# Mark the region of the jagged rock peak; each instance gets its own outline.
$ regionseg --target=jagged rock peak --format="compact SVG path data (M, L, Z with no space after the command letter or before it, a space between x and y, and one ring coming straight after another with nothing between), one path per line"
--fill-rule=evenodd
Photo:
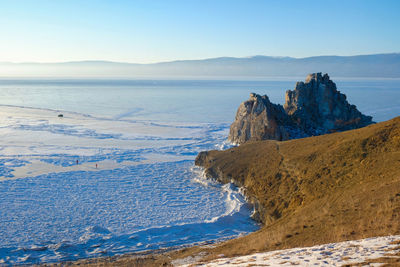
M288 133L282 125L288 124L290 120L281 105L273 104L266 95L262 96L255 93L251 93L250 98L239 106L234 122L231 126L230 130L229 139L231 142L239 144L249 140L257 141L266 139L287 140L289 137Z
M305 80L305 83L310 83L311 81L320 82L326 82L330 81L328 74L324 74L322 77L322 73L311 73L313 74L308 74Z
M346 99L346 96L338 91L335 83L329 79L328 74L314 73L308 75L304 83L298 82L294 90L287 90L284 107L286 112L297 125L310 135L316 135L334 131L348 130L362 127L372 123L372 117L364 115L358 111L355 105L350 105Z
M284 140L323 134L336 131L348 130L362 127L372 123L372 117L363 115L354 105L350 105L346 100L346 96L338 91L334 82L330 80L328 74L314 73L307 76L305 82L297 82L294 91L288 90L286 93L286 100L284 106L271 103L267 95L261 96L255 93L250 93L250 98L239 106L235 119L231 126L228 139L234 143L240 144L250 140L258 141L267 139Z

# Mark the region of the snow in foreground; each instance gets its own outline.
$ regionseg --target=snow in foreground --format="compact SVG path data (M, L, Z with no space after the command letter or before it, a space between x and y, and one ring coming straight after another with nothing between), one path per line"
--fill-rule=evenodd
M223 258L217 259L206 264L193 265L188 258L175 261L174 266L244 266L290 266L296 265L301 266L341 266L347 264L355 264L382 257L400 257L393 254L400 252L399 244L394 243L400 241L400 235L394 236L377 237L345 242L327 244L310 247L287 249L254 254L245 256L229 258ZM378 266L381 264L377 263L372 266Z

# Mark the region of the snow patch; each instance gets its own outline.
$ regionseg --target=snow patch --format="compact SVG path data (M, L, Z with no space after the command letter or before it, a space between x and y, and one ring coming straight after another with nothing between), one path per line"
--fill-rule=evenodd
M358 264L370 260L386 256L398 258L395 254L400 252L400 246L392 243L395 241L400 241L400 235L395 236L389 236L369 238L358 240L327 244L310 247L297 248L259 253L244 256L228 258L220 258L203 264L197 263L202 257L187 258L183 260L177 260L172 263L176 266L207 266L209 267L218 266L291 266L295 265L300 266L341 266L353 264ZM379 262L375 265L379 266Z

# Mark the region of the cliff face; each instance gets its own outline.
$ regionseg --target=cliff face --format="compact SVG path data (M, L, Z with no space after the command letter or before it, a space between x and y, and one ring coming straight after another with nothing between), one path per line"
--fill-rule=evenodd
M286 93L286 100L284 106L274 104L270 102L267 96L260 96L254 93L250 94L250 99L244 102L240 105L236 115L235 121L231 125L229 137L228 138L231 142L239 144L249 141L256 141L269 139L278 140L285 140L303 137L323 134L331 132L348 130L363 127L372 123L372 117L363 115L354 105L350 105L346 100L346 96L338 91L334 82L332 82L327 74L315 73L307 76L305 82L298 82L294 90L288 90Z
M261 96L251 92L250 99L242 103L239 107L235 118L235 122L231 125L229 136L230 140L236 143L242 143L249 140L258 141L267 139L280 140L286 140L289 138L289 134L285 126L286 125L290 124L290 119L281 105L274 104L270 102L267 96Z

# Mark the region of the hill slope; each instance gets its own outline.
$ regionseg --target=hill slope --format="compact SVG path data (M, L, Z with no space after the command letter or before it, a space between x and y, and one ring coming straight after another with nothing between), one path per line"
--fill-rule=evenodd
M400 116L392 120L356 130L282 142L272 141L250 142L225 151L216 151L202 152L196 160L196 164L206 167L206 174L223 182L234 181L237 185L246 187L246 194L257 209L256 217L265 225L261 230L248 236L227 242L213 250L213 253L229 255L242 254L259 251L300 246L305 246L374 236L400 234Z

